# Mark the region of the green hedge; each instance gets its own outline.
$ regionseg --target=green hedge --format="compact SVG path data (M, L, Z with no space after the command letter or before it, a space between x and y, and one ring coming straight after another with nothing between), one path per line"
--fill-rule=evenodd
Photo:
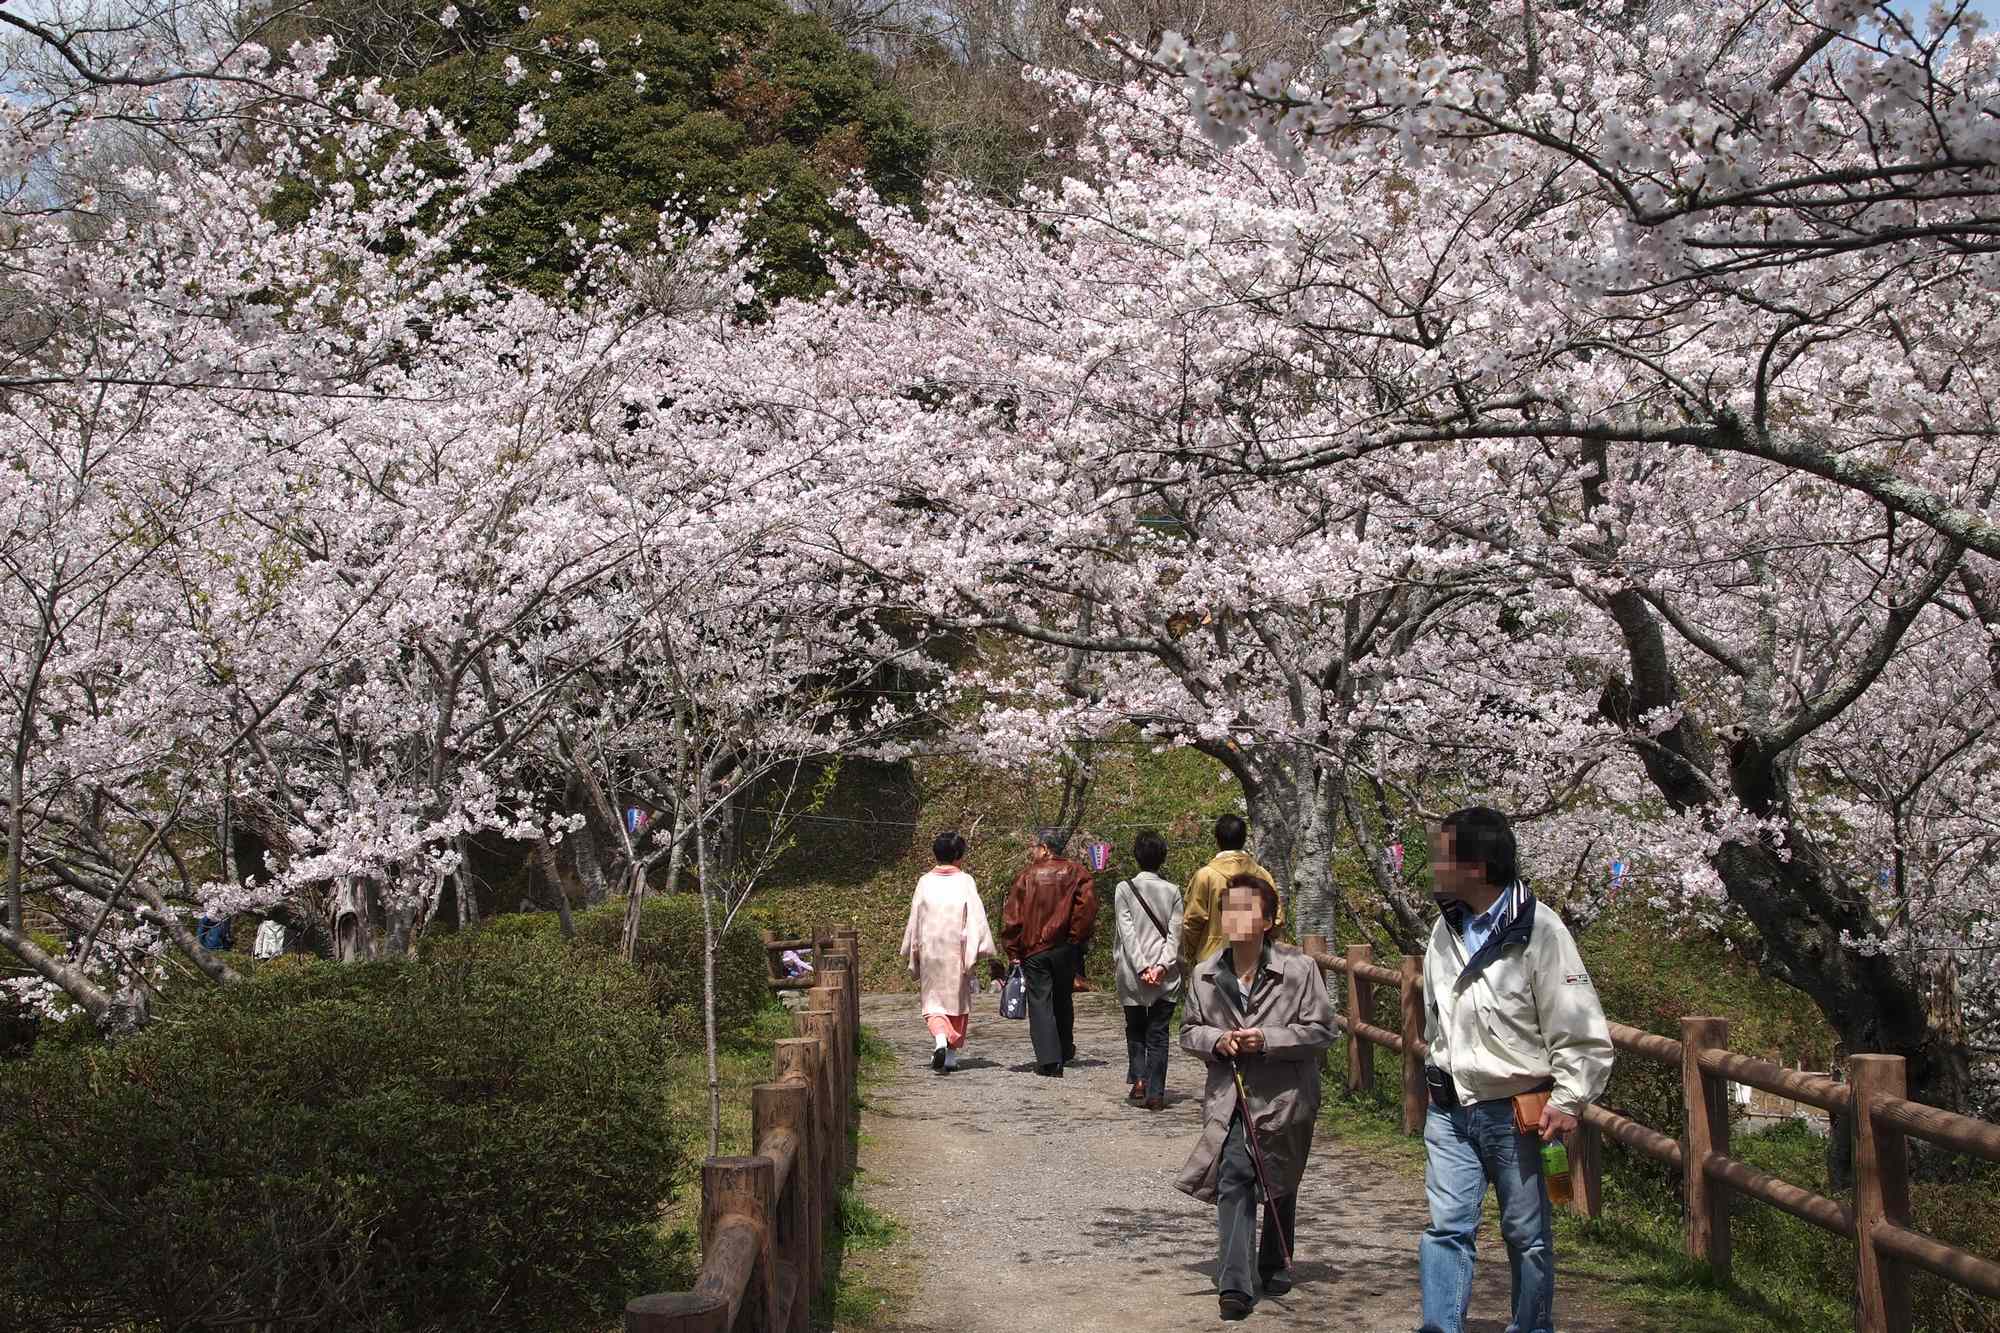
M166 1330L261 1324L303 1330L552 1330L608 1323L630 1294L650 1288L664 1260L656 1218L671 1189L677 1152L663 1122L667 1080L660 1023L633 969L532 939L490 942L475 955L352 966L288 959L247 982L188 999L133 1039L88 1049L48 1048L0 1073L0 1328Z
M703 1034L703 922L700 898L693 894L678 893L649 897L643 907L634 962L671 1041L685 1045L700 1044ZM721 939L716 967L718 1033L740 1032L773 998L768 986L768 958L761 939L762 919L741 913ZM497 915L467 935L448 936L429 947L433 954L481 953L495 940L559 938L559 919L553 912ZM616 957L624 928L625 902L618 901L575 914L576 945L589 957Z

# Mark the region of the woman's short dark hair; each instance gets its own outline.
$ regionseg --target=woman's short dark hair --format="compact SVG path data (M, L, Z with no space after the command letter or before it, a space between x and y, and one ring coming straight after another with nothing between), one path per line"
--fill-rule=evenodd
M1228 812L1218 818L1214 827L1214 838L1219 850L1227 851L1242 850L1247 842L1248 830L1247 823L1242 816Z
M1239 888L1250 888L1258 891L1267 930L1274 926L1277 920L1280 899L1276 888L1260 876L1245 871L1232 876L1228 881L1223 892L1221 905L1226 905L1230 893Z
M963 860L967 853L968 847L967 841L962 834L955 830L948 830L938 834L934 840L933 849L935 863L939 865L955 864Z
M1484 865L1487 884L1505 889L1518 881L1517 844L1508 819L1503 813L1489 807L1475 806L1461 809L1444 817L1442 827L1452 839L1452 860L1462 863L1480 863Z
M1134 839L1132 850L1133 858L1141 868L1147 871L1157 871L1164 865L1168 850L1165 839L1158 833L1152 830L1143 830Z

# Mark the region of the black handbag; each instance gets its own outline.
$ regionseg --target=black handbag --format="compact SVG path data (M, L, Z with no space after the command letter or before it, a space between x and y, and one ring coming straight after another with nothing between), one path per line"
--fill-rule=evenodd
M1000 993L999 1009L1001 1018L1018 1020L1027 1017L1027 1008L1025 992L1025 976L1021 963L1013 963L1010 968Z

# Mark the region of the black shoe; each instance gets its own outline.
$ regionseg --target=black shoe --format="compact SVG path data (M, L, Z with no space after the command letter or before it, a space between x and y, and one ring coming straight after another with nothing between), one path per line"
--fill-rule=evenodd
M1072 1047L1065 1052L1062 1058L1062 1064L1071 1064L1076 1062L1078 1058L1078 1054L1076 1049Z
M1293 1282L1290 1276L1280 1271L1267 1274L1260 1274L1260 1288L1264 1294L1275 1297L1282 1297L1292 1290Z
M1219 1301L1219 1310L1220 1318L1226 1321L1239 1321L1247 1318L1253 1307L1253 1302L1248 1298L1235 1293L1221 1294Z
M1045 1065L1038 1065L1035 1072L1042 1076L1059 1078L1063 1077L1063 1070L1060 1064L1049 1064Z
M947 1046L937 1046L934 1051L931 1060L931 1066L934 1072L945 1073L945 1065Z

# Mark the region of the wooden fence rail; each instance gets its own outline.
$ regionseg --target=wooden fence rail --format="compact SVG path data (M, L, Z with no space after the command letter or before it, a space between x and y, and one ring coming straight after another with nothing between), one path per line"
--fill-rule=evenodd
M817 931L812 941L780 942L777 948L814 947L816 971L807 981L807 1007L794 1015L797 1037L775 1043L773 1080L752 1089L752 1156L708 1158L702 1168L701 1267L692 1291L641 1296L627 1303L624 1333L809 1333L811 1301L828 1280L827 1229L837 1223L838 1193L853 1169L849 1132L858 1063L860 1017L858 932L848 927L835 932Z
M1856 1327L1859 1333L1912 1333L1910 1269L1917 1266L1978 1294L2000 1298L2000 1265L1910 1229L1908 1138L2000 1162L2000 1126L1907 1101L1904 1057L1867 1054L1850 1057L1847 1084L1728 1051L1728 1020L1714 1017L1685 1017L1679 1041L1611 1022L1612 1042L1620 1052L1681 1070L1686 1129L1680 1140L1596 1105L1586 1108L1570 1146L1573 1210L1590 1218L1601 1213L1601 1142L1604 1137L1671 1166L1682 1174L1686 1211L1685 1250L1725 1281L1730 1269L1730 1211L1737 1195L1758 1200L1856 1243ZM1349 1036L1347 1079L1355 1089L1373 1088L1373 1045L1414 1056L1403 1061L1402 1118L1405 1133L1421 1135L1428 1105L1421 1060L1427 1055L1421 958L1404 957L1393 971L1374 962L1368 946L1351 947L1340 957L1327 953L1324 937L1307 936L1304 951L1324 970L1345 976L1345 1011L1335 1021ZM1774 1177L1729 1155L1729 1081L1829 1111L1851 1112L1856 1186L1851 1206ZM1399 987L1400 1032L1391 1032L1370 1021L1376 985Z

